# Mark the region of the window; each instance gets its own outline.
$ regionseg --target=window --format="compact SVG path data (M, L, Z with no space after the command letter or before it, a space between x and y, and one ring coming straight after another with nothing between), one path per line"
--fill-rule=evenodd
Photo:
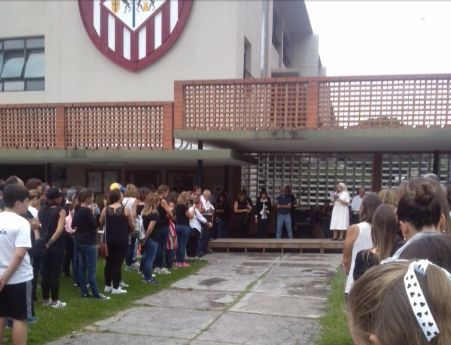
M0 92L15 91L37 91L45 89L45 69L44 46L44 37L35 37L33 38L11 39L6 39L0 40Z

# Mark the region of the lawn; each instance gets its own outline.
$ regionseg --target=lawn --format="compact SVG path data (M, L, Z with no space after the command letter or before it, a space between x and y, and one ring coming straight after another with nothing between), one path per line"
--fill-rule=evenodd
M91 298L82 299L80 289L73 286L73 279L65 278L60 278L60 300L67 303L66 307L62 309L54 309L50 307L44 307L41 300L35 302L35 310L38 321L33 324L29 324L30 330L28 334L28 344L36 345L43 344L75 332L79 332L85 327L97 321L110 317L121 311L131 307L135 301L166 288L176 281L194 273L207 264L207 261L190 261L191 267L187 268L179 268L175 270L169 275L157 276L156 278L161 284L157 286L142 283L142 277L135 272L130 272L123 270L122 276L124 281L131 286L126 289L129 293L119 295L105 294L111 297L111 300L99 300ZM97 264L97 282L102 294L104 286L103 272L105 261ZM6 329L5 336L9 341L3 344L11 344L10 335L10 331ZM38 298L42 297L40 289L38 289Z
M331 281L331 287L332 291L328 297L328 301L327 314L318 320L321 327L321 335L317 342L317 345L352 345L353 342L349 332L347 320L345 299L344 296L344 285L347 278L340 267L337 271L336 276Z

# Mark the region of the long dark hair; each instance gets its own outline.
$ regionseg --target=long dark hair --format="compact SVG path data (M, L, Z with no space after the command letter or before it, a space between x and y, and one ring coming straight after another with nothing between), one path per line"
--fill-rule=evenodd
M90 197L93 195L93 191L91 189L87 188L83 188L79 191L77 199L78 201L77 205L75 206L75 210L78 210L83 202L84 202Z

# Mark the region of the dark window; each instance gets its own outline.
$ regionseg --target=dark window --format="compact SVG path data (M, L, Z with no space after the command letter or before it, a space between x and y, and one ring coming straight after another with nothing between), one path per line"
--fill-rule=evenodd
M36 91L45 89L45 66L44 43L44 37L32 37L34 38L10 39L6 39L0 40L0 92L7 91Z

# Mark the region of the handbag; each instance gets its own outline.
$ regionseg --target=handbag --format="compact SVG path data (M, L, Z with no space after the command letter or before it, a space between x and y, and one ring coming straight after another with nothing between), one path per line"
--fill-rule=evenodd
M109 254L108 251L108 247L106 243L106 216L105 218L105 222L104 233L102 237L102 241L97 245L97 253L99 258L107 258Z

